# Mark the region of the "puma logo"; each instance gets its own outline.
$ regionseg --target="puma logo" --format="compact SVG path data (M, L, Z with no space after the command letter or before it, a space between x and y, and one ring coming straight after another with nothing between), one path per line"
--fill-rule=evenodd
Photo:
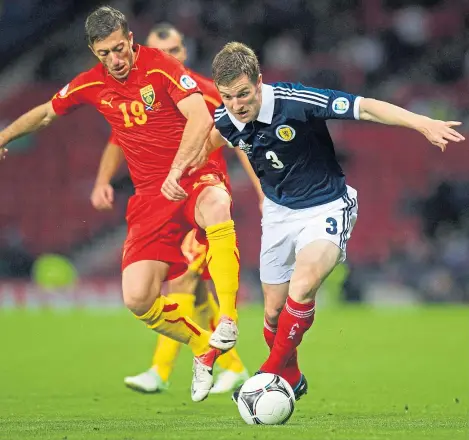
M101 104L103 105L107 105L112 108L113 108L112 101L115 98L113 97L108 101L107 101L103 99L101 99Z
M296 329L300 328L298 323L296 323L291 327L288 338L286 339L293 339L296 334Z

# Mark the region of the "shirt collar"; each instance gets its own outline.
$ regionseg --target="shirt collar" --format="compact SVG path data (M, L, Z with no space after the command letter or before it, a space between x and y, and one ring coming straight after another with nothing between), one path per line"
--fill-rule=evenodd
M262 84L262 101L261 106L257 120L262 123L269 124L272 122L274 110L275 102L274 92L272 86L267 84ZM233 124L239 131L243 130L246 124L237 120L234 115L227 110L227 113L230 119Z

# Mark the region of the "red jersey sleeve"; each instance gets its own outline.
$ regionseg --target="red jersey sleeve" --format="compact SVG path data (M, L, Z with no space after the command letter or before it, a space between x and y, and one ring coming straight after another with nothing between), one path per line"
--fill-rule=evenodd
M215 110L221 105L221 101L220 101L214 97L204 93L203 96L210 113L213 118L214 116Z
M204 76L196 72L188 70L193 79L197 82L197 84L203 95L205 101L210 113L213 117L216 109L222 104L221 99L217 89L215 85L211 79Z
M161 57L158 64L158 68L152 69L147 74L159 73L163 76L162 81L164 86L167 90L169 95L175 104L194 93L201 93L196 81L194 79L181 63L173 57L162 52L160 54Z
M59 115L64 115L69 113L78 106L85 104L90 104L94 102L94 98L96 94L96 87L104 85L104 82L91 75L89 71L76 76L73 80L54 95L51 101L55 112Z
M119 142L116 135L114 131L112 131L108 140L108 143L119 146Z

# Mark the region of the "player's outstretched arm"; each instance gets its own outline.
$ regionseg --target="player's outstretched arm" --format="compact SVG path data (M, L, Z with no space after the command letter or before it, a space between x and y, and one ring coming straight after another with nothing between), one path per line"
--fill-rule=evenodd
M168 200L177 201L184 199L188 195L178 183L182 175L189 165L197 158L203 147L210 130L213 125L213 121L208 110L202 95L198 93L194 93L178 102L177 106L187 120L179 148L174 159L168 176L162 186L162 193Z
M95 184L90 197L91 202L94 208L98 210L105 210L112 209L114 198L114 191L111 185L111 181L120 167L124 160L124 155L122 149L117 145L112 142L108 142L103 152L100 162Z
M47 102L34 108L21 116L6 128L0 132L0 159L4 158L7 151L5 147L8 143L15 139L45 127L51 123L57 116L53 108L51 101Z
M359 103L360 109L359 114L360 120L370 121L390 125L400 126L410 128L420 132L434 145L435 145L444 152L449 141L456 142L465 141L464 137L452 127L461 125L461 122L453 121L445 121L435 120L425 116L408 111L402 108L386 102L367 98L362 98Z

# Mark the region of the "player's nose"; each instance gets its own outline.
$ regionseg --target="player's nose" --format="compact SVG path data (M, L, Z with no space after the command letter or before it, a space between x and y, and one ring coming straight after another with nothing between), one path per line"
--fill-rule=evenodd
M239 102L237 98L234 98L233 101L233 109L236 111L238 111L242 109L243 105Z
M111 62L113 66L117 66L119 63L119 56L118 58L117 54L111 53Z

